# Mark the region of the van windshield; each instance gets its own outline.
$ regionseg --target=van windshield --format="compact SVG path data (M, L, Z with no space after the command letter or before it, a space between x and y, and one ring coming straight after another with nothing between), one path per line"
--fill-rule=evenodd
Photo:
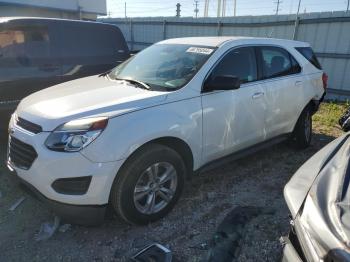
M168 90L175 90L180 88L187 84L208 59L215 49L212 47L203 47L190 45L172 44L156 44L149 47L144 50L113 69L109 75L113 79L128 79L135 80L148 84L152 89L156 89L160 88Z

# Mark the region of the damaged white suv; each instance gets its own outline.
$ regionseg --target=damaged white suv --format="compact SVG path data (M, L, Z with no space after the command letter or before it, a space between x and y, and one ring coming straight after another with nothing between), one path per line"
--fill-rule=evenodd
M123 63L110 72L61 84L31 95L23 100L12 117L9 126L8 167L12 170L60 215L74 223L91 224L102 222L108 203L124 219L130 223L143 224L159 219L170 211L179 197L188 177L194 172L225 156L237 156L287 138L293 138L299 147L307 147L311 139L311 116L317 109L325 93L327 79L310 47L307 43L286 40L239 37L198 37L166 40L153 45Z

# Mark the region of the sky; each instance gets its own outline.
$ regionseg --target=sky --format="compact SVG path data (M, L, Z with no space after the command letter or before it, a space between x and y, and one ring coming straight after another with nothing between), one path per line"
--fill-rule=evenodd
M126 2L126 11L127 17L143 17L166 16L175 16L176 4L181 3L181 17L192 17L196 14L194 13L195 5L195 0L111 0L107 0L107 12L109 17L124 17L124 8ZM278 0L237 0L237 16L252 15L264 15L275 14ZM348 1L350 0L301 0L301 5L300 12L310 12L333 11L346 10ZM280 0L279 14L289 14L296 13L299 0ZM216 16L217 10L217 0L209 0L209 16ZM226 0L226 16L233 16L233 0ZM198 0L198 17L203 17L205 0Z

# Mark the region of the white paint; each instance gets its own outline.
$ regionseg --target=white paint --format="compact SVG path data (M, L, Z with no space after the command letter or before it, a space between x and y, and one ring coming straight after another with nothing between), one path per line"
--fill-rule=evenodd
M163 92L143 90L122 82L111 81L107 78L94 76L62 84L36 93L24 99L17 109L18 116L42 126L45 131L51 131L58 126L71 120L88 117L105 116L110 118L107 127L95 141L78 153L65 153L51 151L45 147L44 143L50 132L43 132L32 136L15 126L13 117L9 126L15 130L13 136L33 146L38 153L38 157L28 171L14 167L19 176L31 184L47 197L64 203L97 205L107 203L113 181L120 167L131 154L146 142L162 137L173 137L183 140L192 149L195 171L210 161L253 145L266 139L292 131L297 120L304 107L313 99L318 99L323 93L321 77L322 72L309 65L307 60L295 50L293 46L309 46L305 43L273 39L247 38L209 38L201 38L201 44L208 46L218 46L218 48L187 85L181 89L173 92ZM284 47L296 58L303 69L301 74L260 81L242 85L240 89L202 93L201 88L207 74L218 60L229 50L238 46L255 45L266 44ZM58 194L51 187L52 182L59 178L84 176L93 175L88 192L84 196ZM196 45L199 38L186 38L163 41L163 44L185 44ZM295 80L302 81L302 85L295 87ZM257 93L265 94L256 98Z

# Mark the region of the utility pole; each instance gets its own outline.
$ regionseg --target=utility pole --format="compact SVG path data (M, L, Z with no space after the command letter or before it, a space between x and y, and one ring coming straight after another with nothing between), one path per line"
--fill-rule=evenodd
M350 0L348 0L347 3L347 8L346 10L348 13L350 5Z
M182 4L178 3L176 5L176 17L180 17L182 15L180 14L181 10L180 9L181 5Z
M204 13L204 17L208 17L208 12L209 4L209 0L205 0Z
M195 3L195 9L194 10L196 19L198 16L198 11L199 13L198 4L198 0L196 0Z
M79 20L82 20L82 8L79 4L78 8L79 14Z
M237 1L235 0L233 0L234 4L234 16L236 16L236 15Z
M277 0L275 3L277 4L276 11L276 15L278 15L278 13L280 10L280 8L279 7L282 2L281 0Z
M221 0L218 0L217 9L217 17L220 17L221 9Z
M220 16L225 17L226 7L226 0L222 0L222 15Z
M299 15L301 3L301 0L299 0L298 7L296 15L294 29L293 36L293 40L296 40L297 36L298 29L299 23Z
M208 17L208 12L209 0L205 0L204 7L204 11L203 15L204 17Z
M124 5L124 10L125 18L127 18L126 4L126 1Z

